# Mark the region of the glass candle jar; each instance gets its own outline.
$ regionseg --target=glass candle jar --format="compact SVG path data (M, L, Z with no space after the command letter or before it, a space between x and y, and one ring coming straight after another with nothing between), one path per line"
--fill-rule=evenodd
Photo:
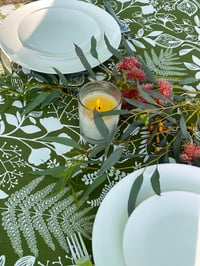
M101 143L106 141L102 136L95 124L94 117L94 110L101 112L109 111L114 110L119 110L121 107L121 91L113 84L109 82L103 81L93 81L84 85L80 90L78 96L79 123L80 127L80 132L83 137L89 142L94 144ZM119 118L119 115L106 115L102 117L106 126L111 134L117 126Z

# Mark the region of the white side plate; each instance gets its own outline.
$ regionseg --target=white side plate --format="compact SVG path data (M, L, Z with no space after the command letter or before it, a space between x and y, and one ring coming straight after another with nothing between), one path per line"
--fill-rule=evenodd
M124 258L127 266L175 266L179 265L184 266L195 266L200 257L197 255L200 251L197 248L200 241L200 195L188 192L178 191L180 192L167 192L160 196L154 196L147 199L140 204L131 215L125 227L123 241Z
M93 254L95 262L95 266L108 266L112 265L119 266L125 266L125 263L123 255L122 242L124 229L128 219L127 205L131 187L134 181L145 169L141 169L136 171L135 171L124 178L112 188L103 201L98 210L94 223L92 240ZM160 174L161 192L174 191L186 191L200 194L200 168L188 165L180 164L159 164L158 169ZM144 173L144 181L137 201L137 205L149 197L155 195L151 187L150 178L156 166L149 166Z

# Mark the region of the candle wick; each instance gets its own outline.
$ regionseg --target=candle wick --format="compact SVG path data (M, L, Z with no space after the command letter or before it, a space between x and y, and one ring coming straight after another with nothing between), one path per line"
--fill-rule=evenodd
M97 108L96 109L100 111L101 109L101 102L99 98L97 101Z

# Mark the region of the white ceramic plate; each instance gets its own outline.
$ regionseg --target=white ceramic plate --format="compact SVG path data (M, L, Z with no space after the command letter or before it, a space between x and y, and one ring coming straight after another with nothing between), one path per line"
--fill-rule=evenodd
M154 196L149 198L141 203L130 216L124 230L123 243L124 257L127 266L175 266L179 265L184 266L192 266L199 265L200 261L198 261L200 257L198 248L198 242L200 242L200 195L188 192L178 191L180 192L167 192L160 196Z
M76 44L81 48L92 67L99 65L99 61L94 58L90 53L91 43L91 37L94 36L97 41L97 51L101 64L112 56L107 47L104 40L104 33L113 47L118 48L121 40L121 33L118 25L111 15L102 9L92 4L81 1L71 0L39 0L25 5L14 11L5 19L0 28L0 43L3 50L10 58L14 62L26 68L45 73L55 73L54 68L56 68L63 73L76 73L85 69L76 53L74 44Z
M125 262L123 257L122 242L124 229L128 219L127 207L130 190L133 183L137 176L141 174L145 169L141 169L136 171L135 171L124 178L113 187L106 196L99 208L94 223L92 240L93 254L95 262L95 266L108 266L112 265L119 266L125 266ZM173 191L186 191L200 194L200 168L182 164L159 164L158 168L160 175L160 180L162 192ZM149 166L144 173L144 181L136 203L137 205L149 197L155 195L150 184L150 178L156 166Z

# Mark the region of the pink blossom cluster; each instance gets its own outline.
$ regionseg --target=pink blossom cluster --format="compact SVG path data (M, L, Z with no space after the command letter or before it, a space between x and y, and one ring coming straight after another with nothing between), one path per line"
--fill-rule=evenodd
M188 143L184 145L184 148L180 155L181 160L186 163L192 164L192 162L196 159L200 158L200 146L196 145L198 144L192 143Z
M150 90L154 89L153 84L145 84L144 82L146 78L146 76L144 72L141 68L141 64L140 63L136 58L132 56L127 56L129 57L125 57L119 61L116 65L116 69L121 72L124 76L126 80L129 80L133 82L129 83L134 85L121 84L122 94L124 98L127 98L136 99L142 102L146 102L144 98L140 95L136 87L137 82L139 82L142 88L149 90ZM157 79L157 83L160 93L164 96L169 99L172 99L172 88L171 84L167 81L162 79ZM157 103L158 103L163 105L164 103L161 99L156 99ZM135 88L134 86L135 83Z
M118 71L122 71L125 75L127 79L136 80L140 81L141 82L145 80L146 76L144 72L141 68L141 64L140 63L135 57L131 56L127 57L125 57L118 62L116 66L116 67Z

